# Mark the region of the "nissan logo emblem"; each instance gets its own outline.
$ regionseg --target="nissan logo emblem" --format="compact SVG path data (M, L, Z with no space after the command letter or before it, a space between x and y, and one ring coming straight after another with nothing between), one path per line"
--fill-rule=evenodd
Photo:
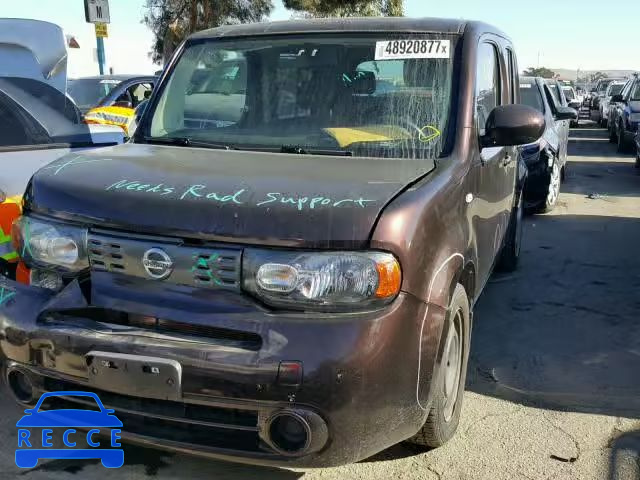
M142 259L142 263L147 274L154 279L159 280L167 278L171 273L173 269L173 262L168 254L160 248L151 248L145 252Z

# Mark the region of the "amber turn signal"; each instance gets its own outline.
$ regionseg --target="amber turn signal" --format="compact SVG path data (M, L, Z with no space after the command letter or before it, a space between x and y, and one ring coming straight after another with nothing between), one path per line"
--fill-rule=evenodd
M375 262L378 273L379 279L378 287L374 295L379 298L385 298L392 297L398 294L401 284L401 272L399 263L394 259L385 259L387 260Z

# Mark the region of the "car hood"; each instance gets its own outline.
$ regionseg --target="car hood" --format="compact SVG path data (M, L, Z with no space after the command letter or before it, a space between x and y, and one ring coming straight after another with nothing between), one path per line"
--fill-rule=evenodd
M433 160L412 160L304 155L221 150L140 144L126 144L109 148L67 155L40 170L32 178L25 197L25 210L104 227L211 240L269 245L356 248L366 244L376 220L387 203L410 184L435 169Z

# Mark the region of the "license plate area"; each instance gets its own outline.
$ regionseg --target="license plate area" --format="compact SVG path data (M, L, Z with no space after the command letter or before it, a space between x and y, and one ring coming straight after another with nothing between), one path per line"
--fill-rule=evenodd
M91 351L85 357L88 367L88 382L95 388L112 392L141 397L176 401L181 399L181 378L182 372L180 363L174 360L147 356L97 351Z

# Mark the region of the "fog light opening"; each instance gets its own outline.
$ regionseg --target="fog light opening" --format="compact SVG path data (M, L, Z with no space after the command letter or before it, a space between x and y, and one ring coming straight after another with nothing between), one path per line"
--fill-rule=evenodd
M285 413L279 413L273 416L269 424L269 437L274 447L282 454L291 455L299 454L305 451L309 446L311 439L311 432L308 424L305 419L293 413Z
M11 370L7 375L7 380L9 388L18 402L23 403L33 403L34 397L34 388L31 379L23 372L19 370Z

